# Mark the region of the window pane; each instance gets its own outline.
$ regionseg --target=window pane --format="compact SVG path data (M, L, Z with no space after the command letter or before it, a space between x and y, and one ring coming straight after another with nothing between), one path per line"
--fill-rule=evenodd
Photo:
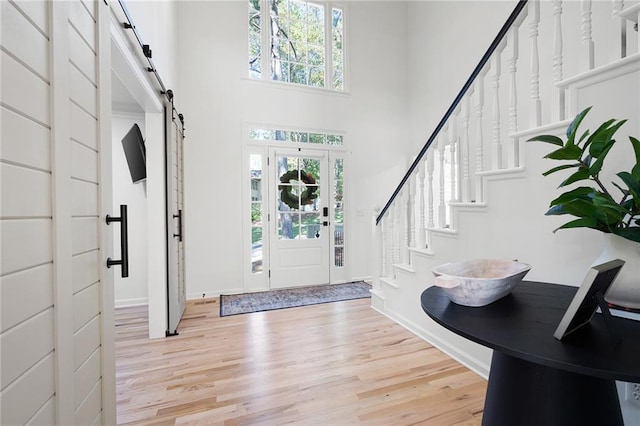
M336 8L332 8L332 54L333 68L332 72L333 78L332 77L333 88L339 90L344 90L344 61L343 38L344 31L343 16L343 10Z
M301 233L299 237L301 239L310 239L319 238L320 234L322 231L321 226L322 228L321 218L320 214L316 213L302 213L301 229L302 227Z
M298 213L289 213L283 212L278 215L278 239L294 239L298 237L300 230L300 219Z
M315 133L310 133L309 136L309 142L312 143L320 144L324 144L325 139L326 135Z
M344 265L344 247L335 247L335 254L334 265L337 267L343 267Z
M252 265L252 273L261 273L263 270L263 251L262 232L262 228L257 228L253 227L252 230L252 251L251 255Z
M327 144L332 145L340 146L343 145L343 137L338 135L327 135Z
M248 19L249 33L249 74L251 78L260 78L261 74L261 45L262 29L260 13L260 0L249 0L249 15Z
M251 212L251 219L252 225L261 225L262 223L262 204L260 203L252 203Z

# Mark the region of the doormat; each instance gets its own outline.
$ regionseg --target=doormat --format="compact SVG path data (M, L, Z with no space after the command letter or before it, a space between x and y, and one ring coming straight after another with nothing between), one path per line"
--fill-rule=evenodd
M232 295L220 295L220 317L248 313L281 309L333 302L357 299L370 297L371 286L362 280L351 283L302 287Z

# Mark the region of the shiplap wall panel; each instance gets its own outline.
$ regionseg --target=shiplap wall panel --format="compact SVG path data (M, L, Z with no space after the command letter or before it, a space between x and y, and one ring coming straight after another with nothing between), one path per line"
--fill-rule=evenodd
M15 110L21 111L25 115L35 119L41 123L49 126L50 120L50 110L49 103L50 99L49 84L31 72L21 64L17 62L14 58L2 51L0 54L0 62L2 63L1 84L2 100L4 104L8 105Z
M0 393L1 408L0 424L5 425L19 425L24 424L49 401L55 391L54 366L54 354L52 353L43 359L31 369L19 380L14 382Z
M91 17L95 20L96 20L97 14L96 6L97 6L96 2L91 0L82 0L83 5L87 10Z
M71 104L71 123L74 123L71 127L71 138L75 141L77 141L97 151L97 120L81 109L76 104Z
M75 415L75 423L78 425L85 425L94 424L97 417L101 415L101 400L102 396L101 391L101 380L90 390L90 392L78 408Z
M74 218L72 222L72 251L73 255L97 249L99 247L98 230L98 218Z
M3 107L0 107L0 121L2 125L0 129L2 141L2 148L0 151L0 155L3 160L47 171L51 170L50 130L47 128L14 112Z
M52 251L52 223L51 219L35 219L31 220L3 220L1 236L2 254L0 257L0 274L3 275L51 262L53 258Z
M26 426L48 426L56 424L55 413L56 415L55 406L55 396L52 396L34 415L26 424Z
M103 265L97 260L99 244L100 212L98 133L98 105L96 41L97 2L84 3L79 0L73 0L69 5L69 36L70 110L72 118L70 149L72 157L71 183L72 247L73 259L72 263L73 295L74 359L75 423L86 425L94 423L100 416L102 408L101 382L102 366L100 361L101 329L101 283L95 275ZM86 268L91 266L95 267L93 273Z
M72 216L76 217L81 216L98 216L98 194L98 186L97 184L76 180L72 180L71 183L73 202L72 200Z
M97 316L74 334L74 359L75 369L77 370L100 345L100 317Z
M22 1L14 2L15 7L21 11L23 15L39 29L44 35L49 36L49 1L43 1L31 0L29 1Z
M92 319L98 315L100 311L100 292L99 283L95 283L94 285L82 290L74 295L74 331L78 330L88 323Z
M0 388L4 390L7 386L30 369L54 349L53 309L49 308L44 311L4 333L0 337L0 365L3 373L0 379Z
M92 116L97 117L97 94L95 85L91 82L72 64L70 64L70 95L72 100L78 105Z
M95 22L94 19L85 7L80 0L74 0L70 2L69 19L73 27L91 48L95 53L96 49Z
M51 173L26 168L10 164L0 163L0 179L1 183L0 206L0 216L5 218L12 217L51 217Z
M52 268L52 263L40 266L0 277L0 333L22 322L36 314L53 305Z
M75 378L76 397L75 408L79 408L85 398L96 384L100 381L100 362L101 364L100 350L95 350L87 360L77 371Z
M89 79L94 85L97 83L97 75L96 68L95 53L86 43L80 35L75 29L71 28L70 31L70 59Z
M98 183L98 153L95 151L79 143L73 142L71 144L71 150L72 166L71 175L76 178L82 179L91 182Z
M99 251L95 250L74 256L72 261L73 277L73 291L76 293L89 286L95 283L99 280L99 271L102 263L99 255Z
M0 35L3 47L46 80L49 81L48 39L11 3L7 1L1 1L1 18Z

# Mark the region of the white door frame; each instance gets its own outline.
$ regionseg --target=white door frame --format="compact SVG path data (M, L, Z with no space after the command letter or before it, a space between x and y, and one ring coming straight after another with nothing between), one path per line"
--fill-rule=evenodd
M110 10L110 31L112 56L110 70L114 72L132 96L145 112L145 139L151 143L146 143L147 173L147 244L148 250L147 267L148 287L147 291L149 338L163 338L167 329L167 320L166 303L167 297L165 268L157 267L166 263L165 222L164 155L164 120L163 107L159 93L150 80L149 75L137 55L131 50L132 42L122 23L126 20L117 3ZM111 169L109 164L109 174Z
M350 187L348 183L349 169L349 153L347 144L341 146L286 142L250 138L251 129L270 129L275 126L256 123L245 123L243 137L244 142L241 168L242 172L242 188L243 199L242 208L243 228L242 232L243 244L243 285L229 292L251 292L269 290L269 279L268 275L270 254L269 249L271 236L269 231L268 218L268 172L267 159L270 147L280 147L284 149L293 149L324 150L329 152L329 192L332 197L329 204L330 229L329 233L334 236L335 228L334 219L335 215L333 199L334 175L332 168L337 160L342 160L344 167L344 215L343 220L344 240L347 244L343 246L343 254L344 264L338 268L333 262L335 255L335 245L332 237L330 247L330 284L347 282L350 278L350 247L348 243L350 227ZM263 198L262 207L262 270L254 273L252 269L252 240L251 203L251 189L250 162L251 156L255 156L254 161L259 159L261 163L261 181ZM288 130L297 131L307 131L328 134L343 134L343 132L326 129L311 129L289 128L281 126Z

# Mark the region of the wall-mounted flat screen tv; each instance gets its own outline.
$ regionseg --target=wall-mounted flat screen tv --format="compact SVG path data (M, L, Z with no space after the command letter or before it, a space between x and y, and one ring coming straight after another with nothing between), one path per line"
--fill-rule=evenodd
M135 123L122 140L122 144L133 183L137 183L145 180L147 176L146 173L146 154L145 145L139 126Z

